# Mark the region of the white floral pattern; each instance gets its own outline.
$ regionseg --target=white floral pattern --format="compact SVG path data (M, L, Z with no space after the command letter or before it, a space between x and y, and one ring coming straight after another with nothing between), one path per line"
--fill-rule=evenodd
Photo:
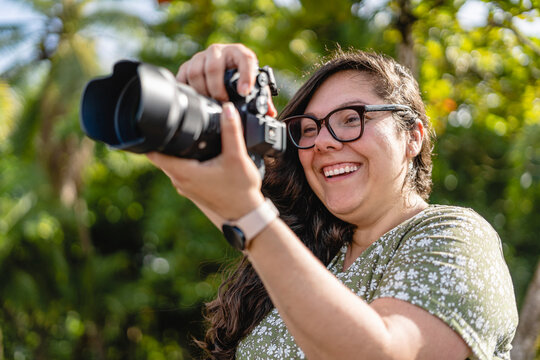
M458 207L430 205L427 209L386 233L361 254L347 270L343 271L346 246L327 267L336 277L356 294L369 303L379 298L390 297L400 299L421 307L442 320L458 333L473 351L472 359L508 359L518 319L513 287L508 269L503 257L500 239L495 231L484 219L472 210ZM277 310L273 309L237 347L236 359L305 359L305 355L297 345L287 329Z

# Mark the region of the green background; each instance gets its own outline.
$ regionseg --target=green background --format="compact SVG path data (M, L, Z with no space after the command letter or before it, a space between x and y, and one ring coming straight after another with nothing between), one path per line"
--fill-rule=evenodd
M176 71L181 63L213 42L241 42L255 50L261 63L274 67L280 91L276 103L280 110L302 82L310 68L324 54L340 45L384 52L413 67L437 135L433 172L434 188L430 202L471 207L484 216L500 234L520 307L539 260L540 240L540 38L523 34L515 21L532 21L539 18L539 1L499 1L483 2L489 13L485 25L469 29L456 19L464 0L390 0L368 12L369 1L319 0L290 1L279 6L271 0L214 0L174 1L154 6L157 18L130 11L131 2L90 0L23 0L44 22L24 56L9 65L0 78L0 359L189 359L199 354L190 339L202 335L201 305L213 297L221 280L220 272L238 257L221 235L188 200L178 196L167 178L142 156L109 149L84 137L79 125L79 106L82 89L90 78L111 72L103 63L104 54L97 41L108 37L132 52L125 54ZM0 55L14 52L28 37L22 24L0 24Z

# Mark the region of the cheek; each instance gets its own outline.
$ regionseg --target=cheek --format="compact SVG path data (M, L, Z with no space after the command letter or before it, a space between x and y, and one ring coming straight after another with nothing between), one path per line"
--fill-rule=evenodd
M406 139L404 135L397 128L392 118L386 118L384 122L379 123L380 126L376 129L377 133L375 137L379 142L381 147L385 148L386 151L398 154L402 154L405 148L406 143Z
M399 135L394 127L390 126L381 126L372 129L371 136L365 138L365 142L362 144L365 146L364 150L368 158L374 163L370 164L375 167L381 166L386 169L386 171L390 170L394 172L399 172L399 168L406 159L406 142L404 137Z
M311 149L307 150L298 150L298 157L301 164L303 168L305 173L311 168L311 164L313 156L312 153L313 153Z
M306 150L300 150L298 153L299 160L301 165L303 169L304 175L309 185L313 190L316 183L316 175L312 167L313 155L313 150L310 149Z

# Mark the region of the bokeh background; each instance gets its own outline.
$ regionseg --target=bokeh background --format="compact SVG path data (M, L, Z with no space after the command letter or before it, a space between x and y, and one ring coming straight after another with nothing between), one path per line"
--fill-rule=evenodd
M304 79L312 64L337 46L371 49L389 54L414 70L437 134L431 202L472 207L494 226L500 234L523 319L516 343L515 359L539 359L540 305L540 275L534 276L540 256L540 19L539 0L484 1L476 0L202 0L182 1L132 0L0 0L0 359L192 359L199 354L190 339L203 335L201 305L213 297L221 280L220 270L232 264L240 255L226 244L219 231L188 201L178 196L166 177L150 165L144 156L111 150L84 137L78 123L81 91L89 78L110 73L112 64L121 58L138 59L176 71L181 63L213 42L241 42L254 49L262 63L274 67L281 95L275 100L280 110Z

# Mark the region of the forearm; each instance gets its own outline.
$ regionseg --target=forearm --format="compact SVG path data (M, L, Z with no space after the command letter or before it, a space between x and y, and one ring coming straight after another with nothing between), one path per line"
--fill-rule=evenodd
M283 222L278 220L273 222L254 240L249 249L248 254L253 265L263 282L273 302L296 341L310 359L321 357L326 358L382 358L388 343L389 335L383 319L364 301L339 282L307 248L303 245Z

